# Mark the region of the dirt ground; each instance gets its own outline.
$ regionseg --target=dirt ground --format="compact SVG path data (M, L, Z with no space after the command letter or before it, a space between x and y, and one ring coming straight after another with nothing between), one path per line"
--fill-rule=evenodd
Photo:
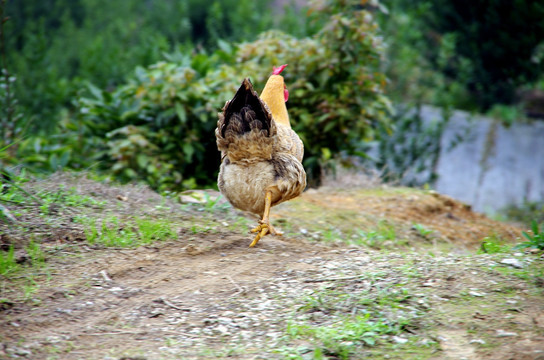
M1 245L15 245L25 269L10 278L0 276L0 359L34 359L322 359L356 358L392 359L544 359L544 279L542 254L500 252L495 254L477 253L485 238L493 237L507 244L519 242L520 228L488 219L449 197L430 192L394 188L362 189L324 188L305 192L302 197L273 209L272 221L285 231L284 237L267 236L253 249L247 248L252 236L247 231L255 221L225 205L213 191L199 192L193 204L180 204L176 198L166 199L141 186L113 186L79 177L63 175L28 184L25 189L36 194L63 188L102 202L77 208L60 206L47 216L38 216L31 205L20 211L10 207L24 226L0 225ZM340 319L376 305L385 320L402 313L413 321L401 334L380 336L375 347L341 340L339 345L355 349L345 355L316 351L316 347L332 348L321 338L292 334L292 323L298 322L313 326L335 326ZM125 221L140 215L152 219L168 218L176 225L174 238L132 248L107 247L85 242L85 228L73 218L83 215L98 219L115 214ZM46 265L37 269L20 251L31 239L38 240L46 255ZM370 243L364 241L378 224L384 224L397 241L386 236ZM411 295L389 305L378 294L400 290ZM348 299L364 294L377 302L366 306ZM342 305L327 296L332 293L348 294ZM308 310L309 302L321 299Z

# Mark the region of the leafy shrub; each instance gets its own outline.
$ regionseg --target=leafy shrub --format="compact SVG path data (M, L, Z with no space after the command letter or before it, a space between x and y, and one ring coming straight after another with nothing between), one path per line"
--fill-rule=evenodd
M377 17L383 32L387 45L384 69L390 84L388 91L393 99L404 103L427 104L448 108L474 109L474 104L463 84L468 75L469 65L466 61L460 63L455 78L445 76L445 72L450 63L456 59L455 46L455 38L451 36L443 36L440 42L430 44L429 39L436 35L429 30L426 20L431 9L431 2L423 0L418 1L390 0L384 2L387 6L388 12Z
M137 65L146 66L162 59L164 53L179 49L191 51L193 47L215 48L219 39L239 41L243 39L254 40L257 34L276 25L293 28L297 22L291 14L289 24L275 18L270 10L271 1L231 0L218 0L205 4L198 0L171 1L167 0L144 1L134 0L115 1L103 0L47 0L37 2L12 0L5 3L5 14L13 19L6 24L7 58L11 71L19 76L16 88L26 117L32 120L31 125L34 132L43 130L52 134L59 119L59 112L66 108L72 109L71 100L88 80L102 88L112 89L124 82Z
M515 249L533 248L535 249L544 250L544 223L540 231L537 221L532 221L531 228L532 234L524 231L523 230L522 235L528 240L515 246Z
M288 105L293 125L305 143L305 165L308 171L310 183L317 184L323 165L340 151L354 155L362 141L376 136L376 128L388 126L389 100L383 93L386 82L385 76L377 69L381 61L382 49L377 26L370 10L354 6L356 1L329 1L320 8L315 8L315 21L325 24L322 30L312 37L298 38L276 31L263 33L256 41L233 47L224 42L220 43L220 49L211 55L200 54L190 58L180 56L177 62L160 62L145 69L138 68L134 77L127 83L111 93L91 87L95 98L80 97L79 101L82 119L91 137L106 138L106 143L96 154L106 168L113 170L122 180L142 179L157 189L179 189L215 183L219 162L214 133L218 112L227 100L231 98L244 77L250 76L257 89L262 89L273 65L290 63L285 79L291 94Z
M447 39L453 39L453 47L456 56L452 58L444 69L445 75L451 78L458 78L461 69L469 63L468 76L461 79L463 85L475 99L481 109L488 110L494 103L511 104L515 101L516 90L519 85L535 82L544 72L544 59L536 53L544 37L544 3L527 0L510 1L493 0L459 1L436 0L427 2L430 6L425 19L430 33L434 33L431 43L429 57L436 63L441 60L432 45Z
M507 220L513 221L517 221L522 223L526 226L530 226L532 222L536 220L539 223L544 223L544 202L534 202L525 200L522 204L518 205L511 205L502 210L501 213L505 216Z

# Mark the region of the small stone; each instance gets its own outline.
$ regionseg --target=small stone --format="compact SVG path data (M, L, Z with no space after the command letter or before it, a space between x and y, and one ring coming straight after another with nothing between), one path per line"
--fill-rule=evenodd
M484 340L480 339L474 339L472 340L468 343L473 344L479 344L483 345L487 343Z
M222 335L225 335L229 334L229 328L223 325L218 325L214 330L218 332Z
M508 332L504 330L500 329L499 328L496 332L497 337L509 337L518 336L518 334L514 332Z
M402 344L404 344L408 342L408 339L401 337L397 336L393 336L392 339L395 343Z
M16 354L20 356L24 356L24 357L32 355L32 352L30 350L22 348L14 348L15 352L14 350L15 354Z
M469 295L476 297L481 297L485 296L485 293L482 293L474 291L469 291Z
M521 260L511 258L507 258L500 261L502 262L499 263L511 266L520 269L524 267L523 262L519 261Z
M423 338L425 339L423 339L419 341L418 342L419 345L426 346L433 343L433 341L429 339Z

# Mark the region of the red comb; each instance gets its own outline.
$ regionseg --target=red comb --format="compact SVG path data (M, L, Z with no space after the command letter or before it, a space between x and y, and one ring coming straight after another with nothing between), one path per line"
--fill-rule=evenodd
M285 65L282 65L278 67L273 67L273 70L272 75L280 75L280 74L288 64L283 64Z

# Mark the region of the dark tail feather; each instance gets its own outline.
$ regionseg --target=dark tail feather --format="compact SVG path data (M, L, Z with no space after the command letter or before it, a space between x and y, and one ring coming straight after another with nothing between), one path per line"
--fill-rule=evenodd
M255 130L264 130L262 135L269 136L271 127L272 117L268 109L260 99L254 90L250 81L247 77L242 83L232 100L227 103L223 110L224 119L221 129L221 134L224 138L228 132L240 135Z

